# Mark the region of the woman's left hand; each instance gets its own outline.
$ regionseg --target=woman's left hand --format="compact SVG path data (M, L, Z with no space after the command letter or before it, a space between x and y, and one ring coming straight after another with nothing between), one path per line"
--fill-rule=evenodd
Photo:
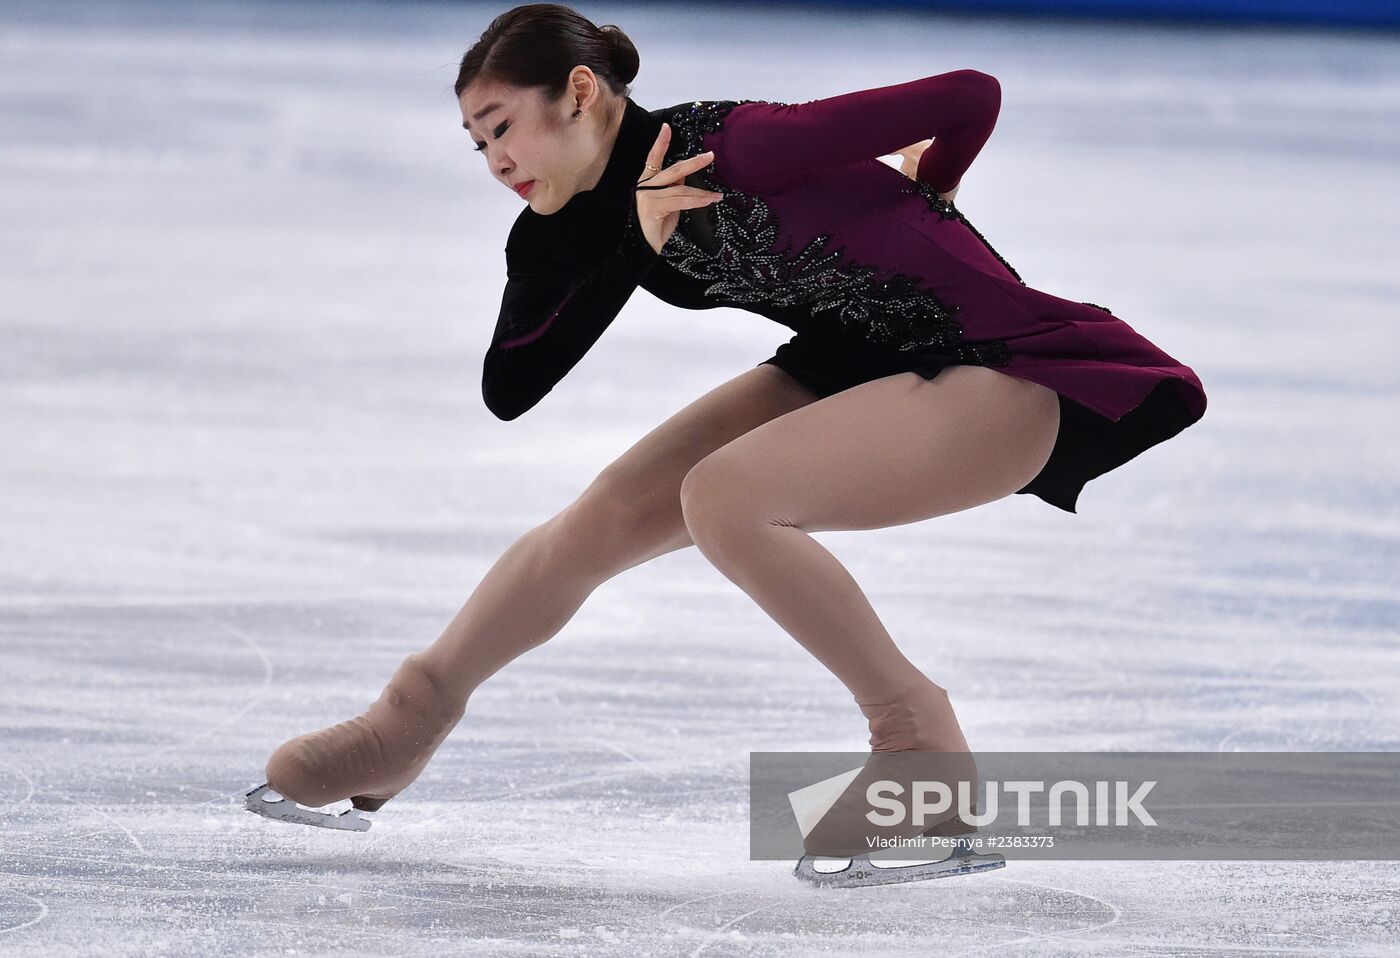
M900 172L913 180L917 180L917 172L920 159L925 150L932 144L933 139L927 139L897 151L897 155L902 157ZM952 203L961 184L950 191L938 195L948 202Z

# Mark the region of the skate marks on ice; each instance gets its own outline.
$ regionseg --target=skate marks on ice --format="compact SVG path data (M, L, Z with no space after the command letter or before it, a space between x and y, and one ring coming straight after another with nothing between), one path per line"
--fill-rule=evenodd
M446 806L425 799L435 788L416 787L412 802L398 804L393 835L352 846L258 832L256 819L227 821L236 792L217 789L259 767L276 740L276 726L301 723L356 697L376 651L348 636L416 633L413 610L380 606L396 629L363 622L360 609L251 608L235 604L195 617L177 608L127 609L118 624L102 609L59 608L57 618L71 634L91 633L102 647L80 642L63 657L121 669L88 685L79 680L49 720L61 723L51 731L40 728L44 702L19 700L22 720L13 740L36 764L6 770L5 889L19 882L25 894L63 902L64 929L105 916L133 935L144 919L184 937L180 914L213 913L248 931L220 944L268 945L255 931L270 928L292 946L308 941L306 915L327 911L335 919L353 899L356 916L373 915L379 931L311 925L310 938L321 948L340 943L393 952L399 935L441 921L463 933L489 928L523 944L578 924L577 901L563 900L546 915L521 906L521 901L548 900L556 890L548 880L559 859L521 868L491 857L492 835L457 826L495 810L469 804L473 793L511 798L510 783L537 772L536 784L518 787L520 795L583 791L585 799L567 803L555 824L592 820L600 787L611 780L655 794L669 780L663 766L595 735L559 752L560 766L589 768L589 775L561 776L540 768L545 749L501 750L516 761L494 762L490 747L471 750L479 768L455 781L421 782L452 792ZM285 702L276 707L262 699L274 674L271 649L293 635L311 653L333 641L348 649L344 669L293 659L277 693ZM470 882L457 882L452 865L434 866L447 836L471 851ZM178 636L207 659L202 674L169 657L168 636ZM272 884L291 910L284 921L262 899ZM132 687L131 712L117 708L110 689ZM518 835L519 847L538 846L542 827ZM87 717L89 705L114 720L115 732ZM38 744L63 735L65 748L48 754ZM506 714L495 726L519 733L522 723ZM543 720L527 730L537 740L549 732ZM33 649L30 665L44 662L43 649ZM31 922L32 914L23 910L12 924ZM194 694L179 691L196 674ZM324 881L327 873L351 876L345 881ZM672 754L668 762L696 767ZM222 655L208 648L224 642ZM52 608L42 618L56 622Z
M1000 881L1021 884L1044 892L1057 893L1102 906L1111 916L1105 921L1072 930L1038 931L1017 938L990 943L986 946L949 953L945 958L958 958L962 956L980 954L1035 942L1057 942L1102 931L1119 923L1122 917L1122 910L1111 901L1080 891L998 874Z
M20 891L10 890L0 890L0 935L21 931L40 923L49 915L48 906L41 899ZM4 942L4 938L0 938L0 943Z
M655 860L641 864L642 883L613 884L637 865L626 843L634 824L618 819L617 798L659 776L652 761L633 748L614 774L564 778L574 790L586 786L599 793L584 801L556 799L558 781L520 787L517 792L533 796L528 809L476 809L474 803L411 802L378 843L350 849L334 842L264 841L247 827L233 829L220 845L204 839L164 846L165 855L203 861L194 867L170 861L121 861L122 851L104 855L59 855L36 852L24 857L35 870L78 872L56 889L62 897L76 892L116 908L121 890L135 885L138 898L167 899L200 890L200 906L263 935L260 941L316 941L319 947L398 948L424 921L440 932L480 933L483 929L507 930L516 945L574 949L580 954L631 954L640 942L668 942L682 954L724 954L740 944L777 946L829 933L834 944L853 927L886 927L890 934L877 936L883 953L894 954L894 943L928 939L929 921L910 919L906 906L891 902L873 910L871 902L826 903L821 919L814 919L812 900L790 886L790 866L742 865L743 847L736 845L717 857L713 849L743 826L736 791L732 820L687 851L702 881L715 882L728 855L739 862L742 887L668 902L666 893L653 890L655 879L670 875L682 888L683 871ZM589 820L600 839L561 853L547 842L570 837L572 821ZM464 849L465 864L428 864L448 834ZM469 827L473 810L480 816L516 814L523 820L485 831ZM666 847L665 828L654 827L631 845ZM339 923L351 912L370 917L375 928L343 929ZM1028 899L1006 905L1021 913L1035 910ZM287 907L268 906L269 887ZM213 904L203 900L212 887L221 890ZM326 881L326 872L348 876L343 881ZM241 860L258 873L226 865ZM508 774L528 774L528 762ZM254 897L263 903L248 911Z
M800 953L823 947L849 954L926 954L930 945L973 953L1006 941L1018 954L1053 953L1068 939L1124 955L1156 929L1180 943L1189 919L1158 907L1160 872L1132 862L1098 872L1084 862L1058 871L1009 863L1017 882L984 874L887 888L826 891L799 886L788 863L747 862L742 724L726 724L746 690L701 687L687 698L687 712L668 715L683 733L658 740L657 709L677 694L678 675L613 703L604 719L591 715L597 688L638 683L623 663L600 661L591 637L574 636L500 678L471 728L457 730L392 815L381 814L373 833L319 835L320 830L271 826L217 796L265 758L277 735L370 700L378 678L364 661L394 662L387 637L407 633L433 617L411 604L210 608L209 622L177 608L129 613L128 628L107 626L106 642L127 642L128 672L116 678L152 716L105 735L84 716L92 691L79 684L59 715L72 748L45 753L34 712L27 712L17 739L33 741L32 761L3 775L7 832L0 896L15 890L46 902L47 918L11 939L48 929L47 942L74 941L100 927L154 943L193 936L210 955L282 947L308 953L343 948L411 954L470 953L469 939L492 939L526 954L631 955L646 950L669 954ZM193 697L164 684L192 681L182 662L166 663L164 634L192 630L192 641L222 641ZM1306 887L1344 873L1315 868L1296 877L1275 872L1272 907L1294 917L1320 903ZM257 636L272 662L276 689L265 693L263 659L216 622ZM215 738L203 735L257 693L271 697ZM330 643L343 644L347 663L329 665L315 653ZM87 616L59 610L66 629L86 630ZM1210 888L1239 884L1239 877L1216 869ZM1133 936L1112 923L1116 910L1131 917ZM15 925L36 918L32 902L13 915ZM559 732L559 722L582 733L573 741Z
M258 665L259 680L256 687L239 695L244 701L241 706L221 710L196 706L168 721L142 727L141 722L147 710L156 711L161 697L147 698L134 704L138 714L121 716L140 738L159 739L173 729L180 734L171 742L145 745L133 754L127 781L135 784L124 791L133 791L139 784L140 768L157 769L163 766L157 759L171 754L187 756L199 743L212 743L212 737L233 728L250 712L264 701L272 682L274 671L270 655L247 631L239 628L229 620L232 612L222 618L198 609L183 611L177 608L151 610L127 609L127 615L135 615L137 621L124 623L129 628L135 624L139 635L141 625L148 626L151 633L171 636L176 643L184 639L192 648L201 649L221 633L232 637L252 654ZM52 772L35 770L41 777L41 786L20 767L6 766L6 771L25 780L27 791L21 805L31 803L37 790L54 795L97 818L126 838L140 855L149 855L148 850L132 828L97 802L85 800L52 782ZM116 636L113 629L105 633L93 629L97 643L118 649L126 656L132 656L133 644L141 640L136 636ZM85 600L76 597L73 603L93 618L109 618L111 612L98 597ZM240 792L218 792L215 797L195 804L214 804L230 800ZM68 603L58 603L68 606L68 622L74 625L85 617ZM200 622L214 630L212 637L188 626L190 621ZM101 657L90 648L77 656L85 661L100 661ZM75 738L82 741L80 733L62 736L62 744L68 744ZM109 774L117 770L122 762L108 763L104 771ZM141 798L156 798L157 792L146 789ZM237 685L237 680L225 677L220 685ZM164 653L155 651L150 658L158 661ZM22 730L13 737L22 741L25 737ZM143 657L137 653L132 659L141 664ZM44 615L55 613L52 602ZM208 696L207 692L195 691L198 698ZM117 680L119 684L132 681L130 677ZM35 655L42 655L44 651L36 646ZM138 797L132 794L127 797L128 803ZM19 704L23 704L23 696L16 696ZM104 709L112 704L102 701ZM65 649L66 657L75 657Z
M150 921L160 936L201 943L189 953L230 955L313 943L318 950L349 946L385 948L381 953L401 953L416 931L435 927L465 932L485 928L514 928L527 940L533 923L557 928L553 919L532 909L522 895L466 894L469 889L424 875L420 860L366 862L359 856L333 853L289 855L289 860L255 860L238 869L226 867L237 855L232 849L224 861L209 858L192 865L170 862L126 862L103 856L18 853L3 876L9 884L22 879L27 887L46 886L50 900L63 902L68 913L67 932L91 935L100 927L133 938L150 933L140 930ZM329 873L342 878L335 882L321 877ZM81 909L81 919L73 920L73 909ZM412 954L441 953L426 949ZM109 954L127 954L116 947Z
M29 789L24 804L37 811L37 803L33 803L33 796L37 793L55 796L78 809L87 812L106 823L104 830L116 832L127 840L142 855L148 854L147 849L133 831L124 823L98 804L78 798L68 791L45 780L43 785L37 785L30 776L18 768L10 768L10 773L25 780ZM94 835L90 833L79 836L68 835L51 840L69 842L75 837L86 839L91 839ZM18 809L11 809L11 814Z
M694 955L744 952L768 953L800 938L805 948L841 950L844 942L860 942L852 953L878 955L925 955L936 942L938 954L973 954L1035 941L1057 941L1095 933L1114 924L1122 913L1115 905L1095 896L1032 881L999 882L988 875L969 878L966 887L949 888L942 879L931 889L932 882L843 890L796 887L776 894L776 885L705 894L670 906L654 916L660 926L673 929L678 938L700 935L694 948L676 953ZM1025 924L1019 927L993 916L1020 916ZM974 945L964 950L950 951L959 945Z
M935 942L941 946L938 954L965 955L989 953L1001 949L1039 943L1053 945L1095 934L1119 923L1122 910L1106 898L1041 882L985 876L986 882L958 889L885 886L875 889L841 891L783 887L755 876L749 887L699 894L662 909L648 919L668 941L674 940L677 954L785 953L785 945L807 954L806 949L828 949L850 954L891 955L926 955ZM1098 944L1111 954L1129 954L1132 943L1109 941ZM990 916L1020 916L1020 926ZM963 943L972 947L945 951ZM694 948L684 947L687 940L695 940Z
M1117 875L1076 867L1035 872L1040 884L1012 861L1016 882L987 875L938 881L966 888L887 888L829 893L798 887L788 863L746 863L743 770L743 724L724 717L752 695L740 676L709 679L689 691L685 712L664 710L677 695L684 672L657 668L647 689L635 664L599 658L595 635L577 633L497 678L472 727L459 730L376 835L332 835L358 844L281 835L218 795L264 758L279 734L368 701L379 678L370 662L392 663L391 639L438 621L429 609L381 601L367 604L208 606L203 617L169 604L157 611L128 608L117 625L104 611L61 609L44 617L76 635L101 627L100 644L125 646L125 666L105 684L130 690L137 712L125 718L80 682L59 714L74 750L45 753L33 712L15 738L33 741L32 762L5 777L7 817L27 854L6 855L0 894L17 891L45 902L47 918L10 938L48 931L49 941L68 941L97 921L152 941L198 934L200 918L222 934L209 953L231 948L361 949L427 955L444 946L437 936L495 938L529 954L631 955L643 950L709 955L824 947L850 954L926 954L930 944L974 954L1003 946L1019 954L1054 954L1070 941L1111 954L1149 953L1160 940L1172 953L1209 952L1242 939L1223 925L1159 907L1157 866L1117 862ZM1276 875L1274 886L1249 902L1255 916L1275 908L1298 930L1283 936L1261 921L1250 931L1255 949L1307 951L1300 913L1320 904L1308 885L1343 881L1348 871L1314 868ZM1382 930L1344 923L1315 953L1336 954ZM202 673L168 656L172 634L201 647L210 664ZM599 689L630 688L599 719L592 714ZM1383 902L1384 875L1372 871L1361 908ZM1217 869L1203 886L1218 890L1240 884L1240 874ZM101 662L112 653L80 641L70 657ZM89 704L122 726L115 735L89 721ZM327 664L318 652L334 642L344 650L344 664ZM656 739L658 717L683 731L673 739ZM256 696L266 696L234 725L226 720ZM266 659L224 626L257 637ZM15 924L35 919L34 905L21 903ZM640 634L621 641L628 649L650 641ZM581 735L561 736L559 721ZM189 696L176 683L199 684Z
M41 899L18 889L0 887L0 935L20 931L40 923L49 915L48 905ZM0 807L6 811L0 818L0 828L4 827L5 819L32 802L37 790L34 780L18 768L0 765L0 780L17 780L23 783L23 795L19 794L19 790L7 787L0 791ZM4 863L4 846L0 844L0 863ZM0 871L0 882L11 873ZM0 937L0 947L6 940Z
M741 888L688 896L663 908L668 889L619 886L606 874L576 872L567 865L520 870L498 861L462 880L406 857L333 882L310 876L353 867L345 856L307 855L302 862L267 862L269 874L231 874L220 868L161 869L82 888L91 915L101 919L117 906L139 914L177 916L171 931L185 935L192 902L177 897L181 876L191 892L214 885L242 892L217 902L200 895L198 905L206 921L213 917L222 930L224 949L242 940L319 951L340 947L387 948L398 954L490 953L469 947L465 935L511 944L497 953L628 956L647 950L665 955L810 954L819 949L859 955L926 955L935 943L948 954L986 954L1010 947L1016 955L1063 955L1068 949L1108 955L1253 953L1383 954L1381 945L1369 952L1320 939L1314 948L1264 943L1271 933L1281 940L1278 922L1266 922L1251 947L1217 924L1213 936L1186 940L1171 928L1194 921L1189 914L1149 917L1130 924L1161 925L1163 934L1097 939L1118 914L1084 892L1045 895L1050 883L1025 885L1025 893L1003 894L1006 885L913 897L914 888L837 897L823 892L775 893L777 870L743 879ZM1293 927L1306 927L1314 916L1297 915ZM713 886L711 877L698 873L696 881ZM498 906L493 919L483 900Z

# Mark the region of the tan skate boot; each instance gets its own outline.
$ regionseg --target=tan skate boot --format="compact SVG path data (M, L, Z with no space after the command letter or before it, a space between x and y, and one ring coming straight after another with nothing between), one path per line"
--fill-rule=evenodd
M903 691L888 702L860 706L870 723L872 753L920 750L930 752L967 754L945 759L931 756L925 780L943 780L951 783L959 778L969 782L974 799L970 814L980 814L976 802L977 767L953 710L946 690L925 677L912 687ZM948 837L977 831L975 826L967 823L955 811L920 834Z
M921 675L916 681L885 701L859 704L862 712L868 719L871 732L869 743L873 752L913 750L948 752L965 752L970 751L948 697L946 690Z
M266 766L267 784L278 793L302 805L315 808L350 797L354 808L373 812L414 781L465 712L466 697L443 685L424 668L416 652L403 661L377 700L359 717L287 741L272 754Z
M896 866L872 864L872 852L923 836L956 839L977 829L961 817L957 803L960 783L966 783L973 794L978 781L977 767L944 689L923 677L879 702L859 703L870 724L872 752L865 765L804 837L804 852L794 872L799 879L819 886L854 887L905 882L972 873L1005 866L1002 855L977 853L965 840L957 840L947 857L931 863ZM953 797L953 807L931 821L905 816L893 824L883 825L869 818L868 786L882 782L895 783L894 795L911 796L920 783L943 782ZM850 858L850 864L834 871L819 871L813 862L816 857ZM975 800L968 814L979 815Z

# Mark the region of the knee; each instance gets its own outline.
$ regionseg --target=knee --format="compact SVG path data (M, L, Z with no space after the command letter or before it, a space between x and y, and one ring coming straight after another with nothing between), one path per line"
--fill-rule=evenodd
M692 540L702 552L706 552L720 531L725 511L723 507L727 496L725 480L726 467L713 457L706 457L692 467L685 476L680 487L680 507L684 523Z
M547 560L582 565L610 574L630 567L643 559L688 544L679 505L675 499L675 486L668 492L651 477L633 475L606 468L574 502L547 523L543 529Z
M626 486L609 476L601 475L582 494L545 525L543 539L551 556L561 560L594 557L604 560L625 549L630 535L635 535L640 509L635 500L630 500Z
M716 552L729 544L746 540L767 521L759 486L745 471L742 465L729 458L712 454L703 459L689 470L680 487L680 503L683 520L691 538L699 548L713 558Z

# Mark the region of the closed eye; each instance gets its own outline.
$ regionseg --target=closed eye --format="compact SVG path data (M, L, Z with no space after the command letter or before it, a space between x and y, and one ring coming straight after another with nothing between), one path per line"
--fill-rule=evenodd
M509 127L509 122L502 122L493 132L493 138L499 139ZM475 150L479 152L483 151L487 145L483 142L476 144Z

